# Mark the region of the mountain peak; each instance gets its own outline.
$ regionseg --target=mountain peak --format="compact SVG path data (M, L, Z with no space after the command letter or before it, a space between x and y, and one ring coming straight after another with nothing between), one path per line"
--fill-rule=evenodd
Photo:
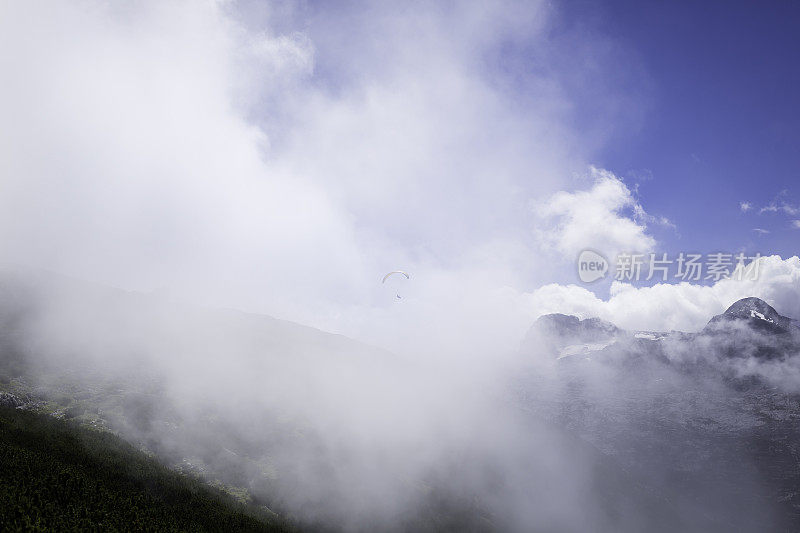
M763 300L756 297L747 297L737 301L729 307L723 314L738 318L760 318L769 319L776 318L781 316L775 309Z
M716 329L721 326L724 327L734 322L745 321L749 324L760 329L765 329L778 332L784 332L792 329L792 320L779 314L775 309L763 300L756 297L747 297L737 301L727 308L723 314L713 317L706 328Z
M534 325L534 328L552 335L563 337L574 337L589 338L606 337L618 334L620 331L614 324L598 318L590 318L582 320L577 317L572 315L556 314L548 314L540 317Z
M540 316L529 330L523 342L523 349L538 352L542 351L563 355L564 349L577 348L592 350L600 349L614 342L624 332L613 324L598 318L590 318L582 320L575 316L562 314L548 314Z

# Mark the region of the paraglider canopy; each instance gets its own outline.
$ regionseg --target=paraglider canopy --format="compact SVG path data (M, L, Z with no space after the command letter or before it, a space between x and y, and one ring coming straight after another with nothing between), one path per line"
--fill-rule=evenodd
M406 279L410 279L410 278L409 274L403 271L394 271L387 273L383 278L381 283L385 283L387 279L391 276L395 274L403 275Z

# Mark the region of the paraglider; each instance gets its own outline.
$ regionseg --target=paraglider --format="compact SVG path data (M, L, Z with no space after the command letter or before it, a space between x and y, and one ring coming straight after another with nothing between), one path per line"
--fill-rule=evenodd
M403 271L392 271L388 273L384 276L382 280L382 284L385 284L387 280L390 276L395 275L395 274L405 276L406 279L410 279L410 278L409 274ZM402 297L397 292L396 297L398 299L402 299Z
M383 283L385 283L388 278L394 274L400 274L406 277L406 279L410 279L410 276L406 272L397 270L399 271L392 271L388 273L383 277L382 282Z

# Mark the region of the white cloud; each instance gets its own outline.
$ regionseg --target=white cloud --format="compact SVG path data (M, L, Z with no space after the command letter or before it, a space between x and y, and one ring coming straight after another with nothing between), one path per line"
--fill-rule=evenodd
M791 224L794 229L800 229L800 220L793 220Z
M555 194L545 201L534 206L535 213L543 220L536 234L543 244L556 250L569 260L575 259L580 251L587 248L595 249L611 257L620 252L647 252L652 250L657 242L647 231L647 222L671 225L665 217L658 219L647 214L632 192L619 178L609 171L592 167L591 172L593 183L589 190L570 192L562 191Z
M782 213L789 216L795 216L800 215L800 207L793 205L785 200L788 195L788 191L784 190L779 193L773 201L759 210L759 214L768 213Z
M752 231L753 231L759 235L763 235L771 233L769 232L771 231L761 228L753 228Z
M746 202L742 201L744 202L740 202L740 209L743 213L744 212L750 211L753 207L751 203L750 202Z
M648 287L637 288L625 283L613 282L609 299L603 300L581 286L551 284L534 291L530 297L532 306L538 314L557 312L577 315L581 317L599 317L613 322L623 328L649 330L675 330L692 331L701 329L712 316L720 313L738 299L753 296L761 298L787 316L800 318L800 259L796 256L784 260L779 255L759 258L757 279L723 279L710 286L687 283L671 284L661 283Z
M800 208L787 204L769 204L769 205L762 207L759 211L760 214L767 213L783 213L790 216L795 216L800 214Z
M269 10L263 25L233 2L139 2L123 7L92 0L46 7L33 2L1 4L3 82L0 86L0 159L4 161L0 182L0 260L43 267L131 289L168 288L175 297L272 314L398 348L398 343L450 338L460 347L473 347L460 323L518 323L521 314L507 310L505 291L542 283L538 252L532 240L529 201L564 188L565 177L585 167L597 139L586 140L569 125L572 102L564 85L603 71L606 59L585 35L563 36L553 45L547 31L551 9L546 2L487 6L477 1L457 8L423 4L411 9L389 3L367 10L320 4L282 18L280 9ZM611 243L649 246L653 240L644 233L645 214L622 183L607 175L591 192L604 205L593 215L611 223ZM536 54L537 74L509 80L497 56L511 41ZM380 276L397 268L412 271L414 283L402 309L381 291ZM593 69L573 69L560 60L565 51ZM489 340L509 336L469 327L469 332ZM634 106L620 107L617 93L607 108L628 114ZM579 227L565 238L578 240Z

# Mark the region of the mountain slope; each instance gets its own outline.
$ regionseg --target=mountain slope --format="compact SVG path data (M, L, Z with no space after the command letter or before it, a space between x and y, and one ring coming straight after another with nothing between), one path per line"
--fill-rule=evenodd
M232 498L194 479L171 472L110 433L86 430L53 418L8 407L0 408L0 530L44 529L57 531L99 529L105 530L290 531L290 526L264 510L236 503Z
M232 311L209 310L162 301L154 297L53 278L33 279L0 280L0 394L1 402L116 432L158 459L162 464L243 490L255 501L311 529L369 531L530 531L538 523L541 530L585 530L592 522L596 531L675 531L683 522L659 491L643 493L637 483L604 454L557 427L543 426L500 400L468 412L468 419L452 421L414 409L421 404L411 397L427 392L392 355L348 339L283 321ZM20 464L5 476L8 493L39 494L34 502L10 500L9 516L45 516L58 529L68 526L48 503L59 497L46 487L60 484L48 473L66 471L67 486L94 487L116 478L71 459L74 442L55 452L36 447L42 461L25 459L27 451L12 442L9 465ZM154 529L203 529L185 522L184 508L164 509L163 497L142 493L144 517L167 524ZM126 491L112 492L114 525L128 520ZM95 523L108 517L94 507L83 509L72 495L64 501L80 511L75 521L88 514ZM208 529L242 530L217 518L209 518ZM117 460L112 471L125 482L127 471ZM30 419L11 432L26 431ZM417 423L437 421L434 430ZM579 463L578 474L563 474ZM439 396L447 383L435 383ZM553 463L569 461L554 472ZM354 419L348 406L358 408ZM25 444L43 440L36 435Z
M568 428L616 460L630 473L649 486L664 491L694 525L705 519L712 523L702 531L797 531L800 526L800 372L800 342L795 320L783 316L759 298L745 298L734 303L723 313L711 318L706 328L696 333L620 332L603 348L565 358L565 348L547 351L545 343L527 343L525 355L530 362L544 360L548 365L535 365L528 375L519 375L520 401L539 417ZM579 333L557 335L556 349L586 342L586 337ZM540 323L568 322L559 315L540 318ZM544 329L534 324L533 332Z

